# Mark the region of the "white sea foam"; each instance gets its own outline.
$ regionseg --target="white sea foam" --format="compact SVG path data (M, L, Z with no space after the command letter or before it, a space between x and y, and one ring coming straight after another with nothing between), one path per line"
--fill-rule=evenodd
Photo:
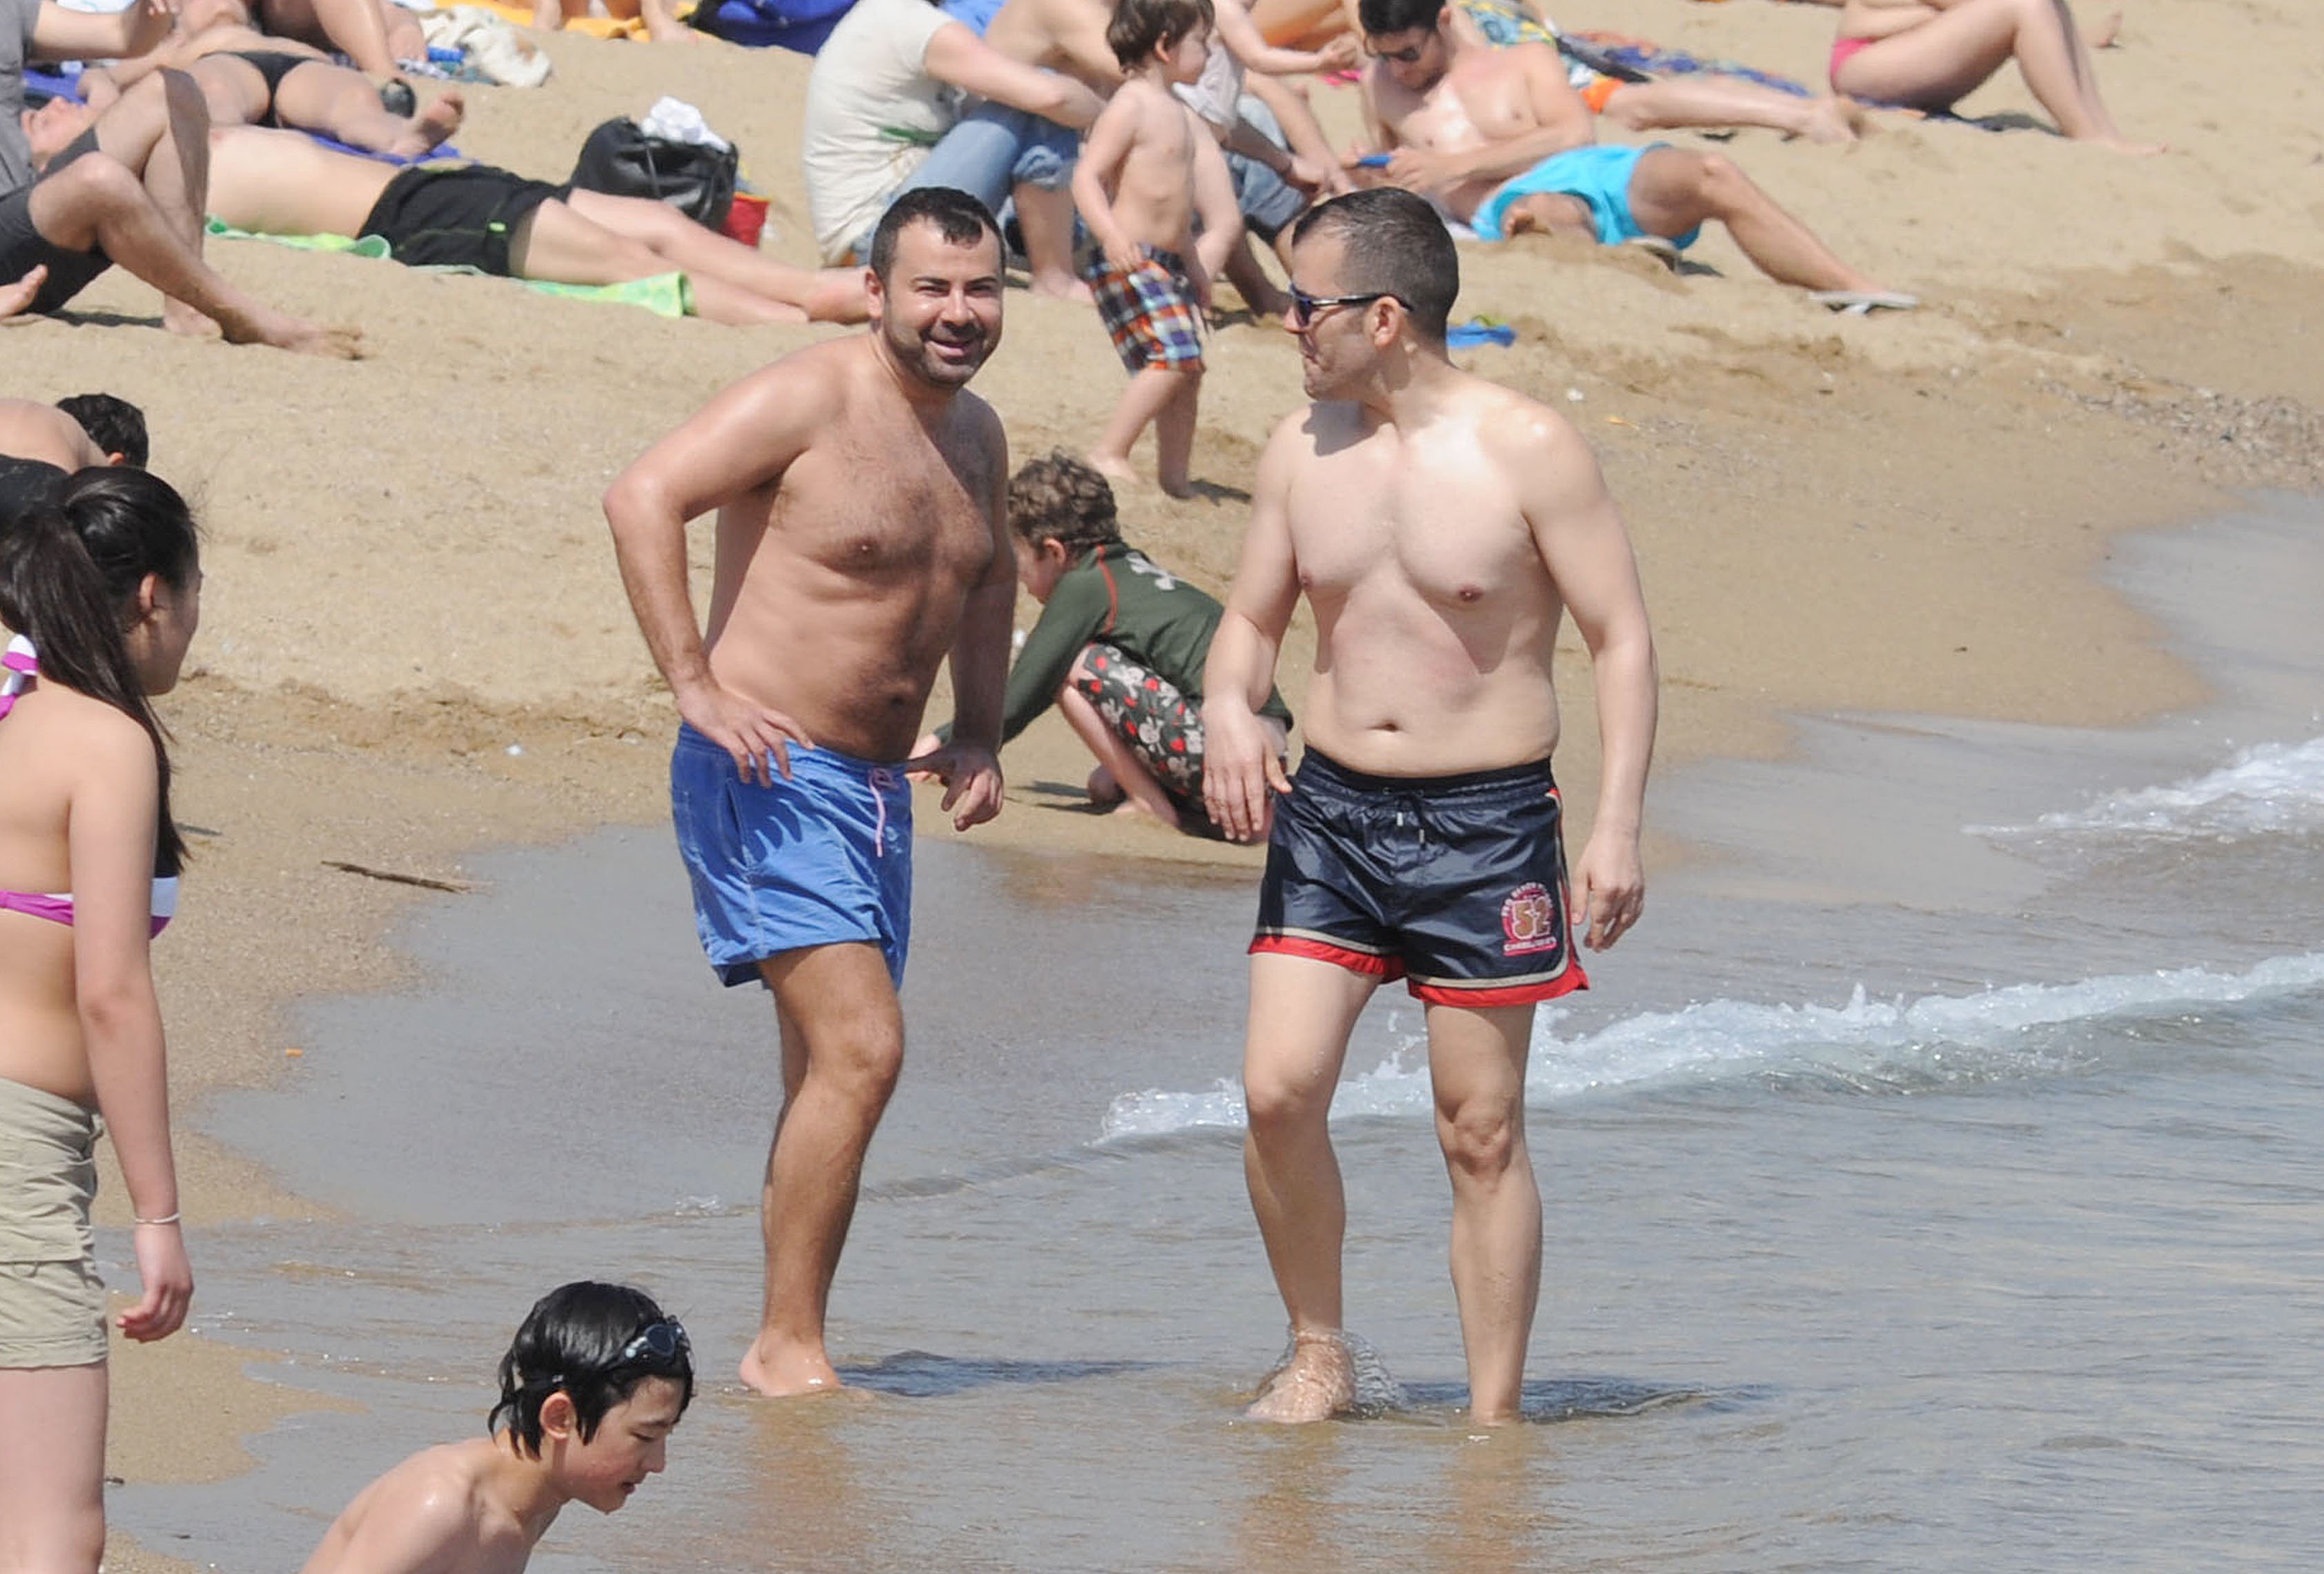
M1845 1005L1771 1005L1724 999L1628 1018L1574 1039L1555 1036L1556 1013L1545 1011L1538 1026L1527 1086L1529 1101L1539 1105L1608 1089L1710 1083L1746 1076L1802 1077L1862 1086L1914 1087L2016 1074L2060 1064L2060 1052L2043 1030L2104 1018L2165 1017L2190 1009L2301 993L2324 988L2324 952L2268 959L2241 974L2195 968L2103 977L2071 983L2014 985L1968 995L1874 1002L1859 986ZM1102 1139L1151 1137L1205 1128L1240 1128L1245 1119L1240 1083L1223 1077L1205 1091L1128 1092L1114 1099L1102 1124ZM1333 1102L1333 1118L1424 1115L1432 1106L1426 1068L1416 1039L1406 1042L1378 1066L1344 1081Z
M2080 809L2046 814L2030 826L1971 828L1983 833L2011 836L2063 833L2080 835L2135 835L2170 839L2209 839L2324 833L2324 737L2296 743L2267 742L2242 750L2229 765L2181 783L2109 794Z

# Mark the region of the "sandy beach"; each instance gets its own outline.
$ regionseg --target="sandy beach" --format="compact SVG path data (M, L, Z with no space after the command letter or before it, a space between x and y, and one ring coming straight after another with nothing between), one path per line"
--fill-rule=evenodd
M1912 315L1840 318L1757 276L1720 235L1677 278L1644 258L1532 242L1464 250L1462 310L1508 321L1519 343L1462 360L1566 410L1595 446L1636 538L1665 674L1661 760L1782 754L1797 713L1911 712L2081 725L2125 723L2197 702L2202 688L2098 575L2116 532L2195 519L2247 487L2324 491L2324 132L2307 9L2289 0L2128 0L2121 45L2098 60L2107 97L2129 135L2170 143L2163 156L2129 160L2044 134L1880 115L1863 143L1838 150L1757 133L1673 142L1722 151L1866 272L1927 302ZM196 1272L203 1221L312 1216L314 1207L199 1131L206 1093L266 1083L303 1053L282 1025L285 1001L400 982L380 935L423 881L462 884L466 853L661 816L670 713L615 580L597 496L633 454L733 377L835 329L733 329L254 243L215 242L212 258L234 280L291 311L364 328L368 358L344 365L167 337L152 291L116 274L79 298L82 318L0 330L0 391L43 400L102 388L142 403L153 427L152 467L188 492L207 528L204 626L187 683L163 707L179 741L180 805L195 851L182 923L158 950ZM545 88L473 91L461 150L530 175L561 179L589 126L675 92L741 145L746 177L770 197L770 251L810 262L796 124L808 62L785 53L557 39ZM1140 487L1121 499L1130 540L1214 589L1231 574L1259 445L1299 398L1296 350L1276 325L1243 316L1214 337L1189 502ZM195 1333L117 1362L114 1471L139 1480L207 1479L235 1469L236 1442L288 1403ZM1120 376L1093 312L1011 293L1005 345L976 385L1003 413L1016 458L1092 440ZM1821 82L1834 14L1770 0L1567 0L1556 16ZM1076 810L1085 760L1053 716L1010 749L1010 810L977 837L1010 847L1251 862L1252 855ZM1584 830L1596 773L1586 661L1573 646L1559 773ZM1961 107L2004 118L2033 108L2008 71ZM1327 125L1352 132L1353 91L1316 87ZM1305 681L1307 639L1294 633L1284 683L1296 709ZM123 1222L122 1189L108 1176L99 1220ZM167 1562L141 1548L114 1554L116 1568Z

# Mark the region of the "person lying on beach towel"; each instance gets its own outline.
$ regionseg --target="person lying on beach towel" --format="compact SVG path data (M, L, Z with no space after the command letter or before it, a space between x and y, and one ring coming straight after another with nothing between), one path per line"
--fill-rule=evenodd
M1001 734L1005 746L1054 704L1099 762L1086 783L1091 802L1124 812L1141 812L1186 833L1216 835L1203 805L1204 733L1201 714L1204 667L1222 611L1215 599L1127 545L1120 533L1114 493L1103 474L1082 460L1059 451L1022 465L1009 483L1008 510L1019 584L1044 609L1010 666ZM1279 755L1286 747L1293 715L1273 691L1259 713ZM930 752L950 740L949 723L916 743L914 757Z
M641 1291L621 1285L577 1281L553 1291L532 1307L498 1367L499 1400L491 1413L487 1436L428 1449L409 1458L364 1488L335 1520L301 1574L439 1574L479 1569L517 1574L566 1505L579 1501L604 1514L621 1509L639 1486L665 1468L668 1441L694 1396L696 1374L685 1329Z
M1578 234L1609 245L1640 240L1665 253L1691 245L1705 222L1722 222L1753 264L1779 282L1805 289L1836 309L1907 308L1917 300L1887 290L1847 264L1725 158L1655 144L1644 148L1595 144L1591 116L1555 50L1532 41L1499 50L1489 43L1460 8L1428 0L1360 0L1367 46L1377 59L1364 80L1366 111L1387 160L1380 172L1388 182L1418 192L1487 241L1528 232Z
M465 114L465 100L456 89L445 89L420 113L398 115L385 106L380 87L358 71L337 65L308 45L270 38L240 23L225 23L193 35L174 35L160 48L140 57L83 71L80 78L81 97L100 112L124 89L160 68L182 69L201 87L214 126L249 124L316 132L350 146L409 159L431 151L456 132Z
M346 56L355 69L382 82L400 77L400 62L427 60L428 42L415 14L388 0L183 0L178 25L180 35L196 35L224 23L256 29L270 38L292 41Z
M2098 92L2090 50L2066 0L1846 0L1829 63L1833 88L1877 104L1945 112L2014 59L2029 91L2055 117L2061 135L2133 153L2159 153L2162 145L2132 143L2119 131ZM2111 41L2119 13L2108 16L2098 47Z
M582 285L614 284L678 272L687 274L699 316L727 324L863 320L868 312L860 270L810 271L787 266L695 223L666 204L530 179L486 164L442 162L401 167L325 148L301 133L235 126L211 133L207 211L231 226L260 235L381 236L394 259L409 265L466 268L497 276ZM73 129L69 115L44 128L35 151Z
M198 86L182 73L164 69L138 83L101 117L76 101L55 97L9 123L26 145L28 170L39 178L0 198L0 279L40 281L23 311L54 312L116 263L163 293L162 326L174 332L201 337L214 322L231 343L257 343L309 354L350 357L359 353L360 336L346 329L322 327L266 307L227 282L204 263L202 200L208 183L208 117Z

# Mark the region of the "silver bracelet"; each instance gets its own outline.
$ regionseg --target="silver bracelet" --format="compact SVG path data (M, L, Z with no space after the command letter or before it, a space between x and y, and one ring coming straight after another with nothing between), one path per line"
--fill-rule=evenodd
M157 1227L179 1224L181 1219L181 1211L174 1211L166 1216L155 1219L145 1219L133 1216L133 1225L139 1227Z

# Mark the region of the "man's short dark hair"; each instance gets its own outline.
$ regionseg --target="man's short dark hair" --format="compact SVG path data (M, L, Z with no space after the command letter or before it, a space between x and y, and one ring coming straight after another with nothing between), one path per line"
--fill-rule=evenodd
M1437 30L1444 0L1359 0L1359 19L1365 34L1375 37L1417 30L1433 32Z
M120 455L121 462L134 468L146 469L149 456L149 435L143 412L135 405L106 393L88 393L58 400L56 407L74 419L107 456Z
M892 269L900 233L909 225L922 221L935 226L945 243L957 246L972 244L989 234L998 246L1001 245L998 223L985 205L973 194L949 187L932 186L908 190L890 205L875 228L867 263L885 285Z
M1214 14L1210 0L1117 0L1106 32L1107 42L1124 70L1136 69L1153 56L1157 50L1172 48L1198 29L1214 25Z
M1432 344L1443 345L1460 286L1458 253L1442 220L1427 201L1400 188L1379 188L1356 191L1317 205L1302 216L1292 233L1295 246L1311 237L1338 237L1344 247L1333 292L1391 294L1403 302L1415 330Z
M681 1414L694 1395L694 1371L690 1346L682 1330L646 1293L632 1287L585 1281L562 1285L537 1302L521 1326L499 1368L500 1397L488 1423L495 1433L505 1426L524 1455L538 1458L543 1435L540 1410L549 1397L562 1391L573 1404L581 1441L592 1439L609 1411L628 1399L647 1378L663 1377L679 1385Z

